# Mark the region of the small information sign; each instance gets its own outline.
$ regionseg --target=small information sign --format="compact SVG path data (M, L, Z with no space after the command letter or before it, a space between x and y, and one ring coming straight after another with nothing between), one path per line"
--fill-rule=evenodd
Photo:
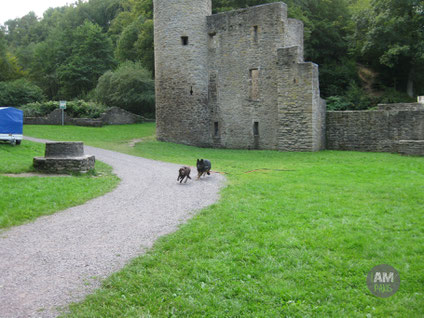
M60 109L66 109L66 101L60 101L59 103Z

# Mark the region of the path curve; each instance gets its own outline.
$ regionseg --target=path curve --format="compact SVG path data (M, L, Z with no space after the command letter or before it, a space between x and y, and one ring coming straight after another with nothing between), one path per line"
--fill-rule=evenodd
M198 181L190 181L186 184L181 185L176 181L179 165L155 161L92 147L85 147L85 153L95 155L97 159L114 167L114 172L122 181L115 190L101 197L89 201L83 205L65 210L49 216L39 218L31 223L0 232L0 318L56 317L69 303L79 301L100 285L100 280L119 270L133 258L141 254L152 246L156 239L177 229L179 224L184 223L197 211L217 201L219 197L219 191L226 179L217 173ZM25 138L33 141L44 142L44 140Z

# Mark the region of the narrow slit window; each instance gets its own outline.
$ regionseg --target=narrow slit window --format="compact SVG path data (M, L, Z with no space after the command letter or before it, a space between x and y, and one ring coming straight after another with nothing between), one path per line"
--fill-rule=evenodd
M253 27L253 39L254 43L257 43L258 41L258 26L256 25L254 26Z
M217 45L216 34L214 31L213 33L209 33L209 48L211 49L215 49Z
M259 98L259 70L257 69L251 69L250 72L250 96L249 96L251 100L258 100Z
M190 91L190 95L193 95L193 87L191 85Z
M182 45L186 46L186 44L187 46L189 42L188 37L189 36L182 36L181 39Z
M255 137L258 136L259 136L259 122L254 122L253 131Z
M214 122L214 135L217 136L219 135L219 124L218 122Z

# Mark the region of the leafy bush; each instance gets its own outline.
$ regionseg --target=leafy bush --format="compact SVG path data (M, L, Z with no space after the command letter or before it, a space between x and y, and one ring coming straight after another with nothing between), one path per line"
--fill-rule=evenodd
M92 102L87 102L80 100L77 101L71 101L67 102L67 107L66 112L70 117L77 118L97 118L108 109L103 105ZM38 103L40 102L26 104L20 108L24 112L24 116L29 117L42 117L47 115L59 107L59 101L47 101L49 102Z
M4 82L0 82L0 106L13 106L18 107L27 103L43 101L45 97L41 89L36 85L27 80L23 79L17 79L19 80Z
M372 99L366 94L362 88L358 86L355 82L352 81L349 86L348 90L346 92L343 96L331 96L326 99L327 103L327 110L335 110L339 111L346 110L366 110L376 105L376 101Z
M389 103L403 103L416 102L416 99L409 96L406 93L397 91L393 88L386 88L381 98L379 98L378 103L388 104Z
M350 104L345 98L344 96L331 96L326 99L327 105L327 110L334 111L339 111L346 110L349 108Z
M150 72L143 68L140 63L128 62L124 62L117 70L108 72L100 77L96 90L97 101L109 106L117 106L133 113L148 116L154 114L155 105L154 92L154 81L152 80Z

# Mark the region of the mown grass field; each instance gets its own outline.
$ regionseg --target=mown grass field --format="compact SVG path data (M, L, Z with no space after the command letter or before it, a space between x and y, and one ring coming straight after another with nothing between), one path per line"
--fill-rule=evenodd
M96 172L85 175L74 176L48 177L43 178L37 177L16 177L4 176L4 174L16 174L28 172L33 172L32 161L34 156L44 156L44 145L23 140L20 146L12 146L8 144L0 143L0 229L22 224L43 215L47 215L72 206L80 205L88 200L111 191L119 182L118 178L112 174L112 168L98 161L96 163Z
M228 182L218 203L202 211L178 231L159 240L151 250L105 281L102 288L81 303L72 305L69 317L417 317L424 317L424 158L413 158L390 154L328 151L316 153L285 153L269 151L255 151L204 149L154 141L154 125L134 125L122 127L90 128L67 127L67 132L60 127L25 127L25 133L32 136L68 140L82 140L91 145L103 144L107 148L149 158L195 166L196 158L209 158L212 162L214 170L226 174ZM380 264L389 264L397 269L401 278L400 290L393 296L385 299L374 297L367 288L366 277L371 268ZM130 139L144 139L134 147L127 146Z

